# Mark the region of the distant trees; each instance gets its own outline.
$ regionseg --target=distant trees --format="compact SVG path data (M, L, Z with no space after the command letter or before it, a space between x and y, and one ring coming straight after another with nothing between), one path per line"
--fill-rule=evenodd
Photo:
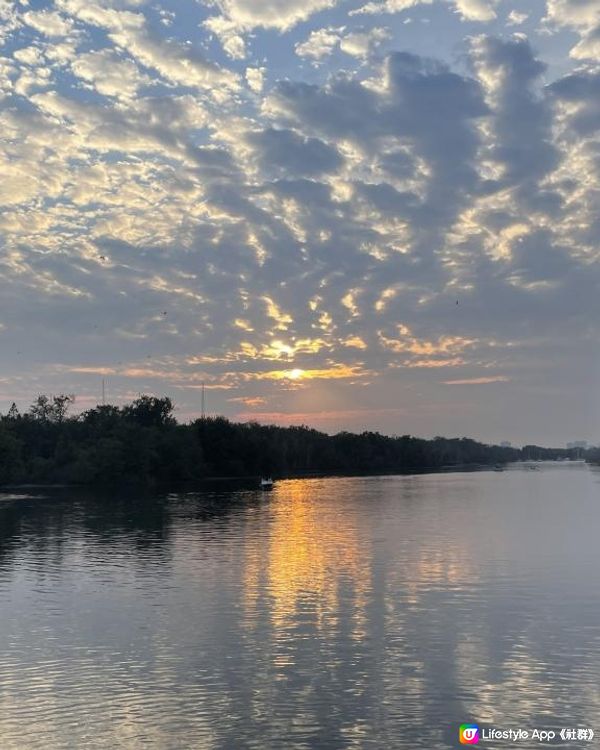
M15 402L13 402L6 416L8 420L15 420L19 418L20 414Z
M488 445L466 438L424 440L407 435L390 437L369 431L358 434L344 432L331 436L304 426L287 428L254 423L236 424L222 417L203 418L186 425L178 424L173 415L174 407L170 399L144 395L124 406L102 405L72 417L67 413L75 397L61 394L57 396L39 395L26 413L21 415L14 403L0 422L0 482L58 482L91 484L136 480L170 483L195 481L207 476L294 475L312 472L335 473L365 473L415 471L465 465L502 463L521 459L569 457L570 452L529 446L522 450Z
M163 427L167 425L172 425L175 421L172 415L174 407L171 401L168 397L162 398L157 398L152 396L142 395L131 404L122 408L122 416L126 419L133 421L142 426L151 427Z
M4 425L0 425L0 484L5 484L20 479L23 473L22 456L22 446L20 441Z
M30 408L29 413L35 419L42 422L51 422L62 423L66 417L69 408L76 399L73 395L61 395L49 397L46 395L39 395ZM11 419L10 414L14 409L18 417L18 411L14 402L7 416Z

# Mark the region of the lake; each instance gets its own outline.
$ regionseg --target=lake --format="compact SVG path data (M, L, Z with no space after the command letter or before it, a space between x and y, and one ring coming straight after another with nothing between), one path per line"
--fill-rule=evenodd
M0 740L2 750L73 748L178 748L219 749L322 748L433 749L458 747L458 725L471 722L499 729L593 727L600 737L600 472L580 464L544 464L538 472L516 464L507 471L279 481L270 494L241 486L213 485L197 493L145 495L33 489L0 494ZM600 747L596 739L565 744L569 748ZM534 740L518 742L520 748L541 747ZM516 747L505 740L494 747Z

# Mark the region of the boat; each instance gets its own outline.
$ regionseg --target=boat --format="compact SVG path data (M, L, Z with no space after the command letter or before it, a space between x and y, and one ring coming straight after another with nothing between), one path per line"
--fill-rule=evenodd
M493 467L493 471L496 472L504 472L505 470L503 466L498 464Z
M274 482L272 478L262 478L260 484L262 490L272 490L274 485Z

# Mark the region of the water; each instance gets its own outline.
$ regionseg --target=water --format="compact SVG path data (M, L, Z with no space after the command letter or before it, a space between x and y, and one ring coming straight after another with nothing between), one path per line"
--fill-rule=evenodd
M0 743L3 750L74 748L184 748L219 749L322 748L433 749L458 747L457 725L472 721L501 728L594 727L600 736L600 545L600 473L583 466L558 464L534 472L517 467L503 473L484 472L395 477L280 481L272 493L222 487L201 493L138 497L95 496L70 490L0 496ZM566 744L569 748L600 747L596 740ZM519 748L541 747L538 743L524 741Z

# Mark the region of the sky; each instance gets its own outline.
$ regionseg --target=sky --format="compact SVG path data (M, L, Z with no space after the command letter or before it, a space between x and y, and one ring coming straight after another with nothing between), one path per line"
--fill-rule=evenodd
M39 393L73 393L77 412L97 405L105 382L107 401L122 404L143 393L171 396L182 422L199 416L204 383L207 412L242 421L310 425L328 432L378 430L390 434L470 436L486 441L559 445L574 439L600 440L599 356L600 122L600 2L596 0L175 0L0 0L0 411L15 401L23 412Z

